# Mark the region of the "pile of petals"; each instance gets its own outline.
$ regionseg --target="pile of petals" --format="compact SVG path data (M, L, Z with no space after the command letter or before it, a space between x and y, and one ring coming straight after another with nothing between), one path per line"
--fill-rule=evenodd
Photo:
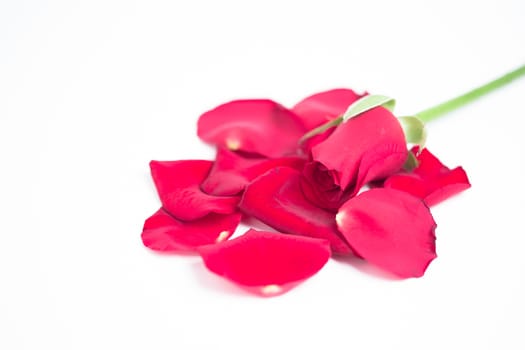
M194 253L200 255L209 270L258 295L271 296L282 294L320 270L331 256L354 256L402 278L421 277L435 256L435 222L428 208L470 187L467 175L461 167L450 169L441 163L428 149L408 148L403 130L397 118L388 109L378 106L305 140L301 139L306 133L341 116L351 104L364 97L349 89L336 89L313 94L289 109L271 100L238 100L223 104L202 114L198 121L198 136L202 140L217 147L215 161L204 160L151 161L150 170L162 207L145 221L141 238L145 246L156 251ZM231 238L241 220L255 218L276 230L272 232L251 229L235 238ZM410 152L417 160L417 168L407 171L404 167Z

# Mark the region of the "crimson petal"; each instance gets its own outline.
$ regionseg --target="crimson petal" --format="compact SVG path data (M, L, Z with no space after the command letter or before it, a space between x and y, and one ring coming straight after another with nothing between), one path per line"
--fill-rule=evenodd
M315 128L331 120L344 114L344 113L352 103L353 103L367 94L356 94L353 90L340 88L342 89L334 89L314 94L304 99L295 105L291 110L300 117L308 130Z
M179 251L195 251L197 247L227 240L233 234L241 219L241 214L237 212L232 214L224 215L212 213L202 218L192 221L182 221L175 218L162 208L145 221L141 237L144 245L152 250L168 252Z
M348 107L354 102L367 94L367 93L360 95L349 89L334 89L314 94L302 100L293 107L292 111L299 116L308 130L311 130L324 124L329 121L334 119L344 114ZM308 139L302 146L304 154L308 154L312 147L325 140L335 129L331 128L323 133L314 136Z
M317 162L309 162L305 164L302 172L301 183L301 188L304 195L310 202L321 208L335 213L341 206L345 202L353 195L352 191L342 191L340 187L334 182L334 178L337 178L337 172L333 170L329 170L321 164Z
M151 174L157 190L160 199L164 208L171 214L177 218L183 220L192 220L203 217L210 213L229 214L235 212L239 197L224 197L212 196L203 192L200 188L200 184L207 177L213 162L204 160L181 160L179 161L150 161Z
M285 157L272 159L256 157L249 157L220 147L217 152L216 160L208 176L201 185L201 189L206 192L213 195L236 195L243 191L248 184L257 177L269 170L279 166L287 166L301 170L306 160L298 157Z
M350 254L351 250L338 231L336 225L334 213L322 209L309 202L304 196L300 186L300 172L291 168L281 167L269 171L259 177L247 187L239 205L240 210L250 215L278 230L287 233L324 239L330 242L331 247L334 253L344 255Z
M349 120L341 125L323 142L315 146L312 150L312 160L333 173L333 182L340 187L342 191L350 191L351 195L355 195L363 185L373 180L384 178L398 171L405 162L407 155L406 143L403 131L396 117L385 108L377 107Z
M440 162L438 158L425 148L417 157L419 164L417 168L411 173L401 173L390 176L384 183L384 187L398 189L412 194L424 200L427 205L432 206L441 202L471 187L469 180L466 173L461 166L451 170ZM417 155L417 147L411 151Z
M422 276L430 263L436 256L435 247L435 223L428 207L419 199L405 192L392 189L377 188L364 192L346 202L340 209L336 218L337 224L340 231L354 250L367 261L399 276L405 278Z
M292 288L302 281L312 276L324 266L330 257L329 245L327 241L305 237L294 236L250 229L243 235L234 239L217 244L202 247L198 249L207 268L216 274L222 276L252 292L264 296L273 296L281 294Z
M294 113L275 102L270 100L236 100L219 106L201 115L198 121L198 135L203 141L236 150L257 154L273 158L289 155L298 154L298 140L306 131L301 121Z
M451 170L443 164L439 159L426 148L419 152L419 148L420 147L416 146L411 149L411 152L415 155L418 161L418 165L414 172L420 175L429 177L447 173Z

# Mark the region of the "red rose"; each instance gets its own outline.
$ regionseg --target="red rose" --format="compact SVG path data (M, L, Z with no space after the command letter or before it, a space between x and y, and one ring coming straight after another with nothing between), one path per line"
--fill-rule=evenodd
M198 136L218 147L215 161L195 160L151 162L151 173L163 207L145 221L142 236L144 245L157 251L187 251L199 253L208 269L250 291L263 296L279 295L316 273L332 255L355 255L403 278L422 276L430 262L436 257L434 232L436 225L427 204L434 204L470 186L462 168L450 170L427 150L418 155L419 166L410 174L401 170L408 156L405 136L399 120L387 109L380 107L360 110L346 121L337 125L350 104L363 97L347 89L334 89L309 96L290 109L270 100L237 100L219 106L203 114L198 121ZM236 239L229 240L241 219L241 212L246 216L256 218L280 232L275 233L250 230ZM385 179L384 186L357 194L368 182ZM368 98L357 103L354 108L370 102Z
M398 171L404 163L407 157L407 151L404 133L396 117L388 109L377 107L343 123L324 141L313 147L311 151L311 163L306 165L303 174L302 188L305 195L310 201L323 208L335 211L349 198L355 196L362 186L371 181L384 178Z

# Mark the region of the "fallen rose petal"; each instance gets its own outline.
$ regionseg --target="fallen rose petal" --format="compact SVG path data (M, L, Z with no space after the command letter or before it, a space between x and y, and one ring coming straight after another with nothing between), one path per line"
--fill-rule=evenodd
M217 149L217 156L208 176L201 185L201 189L205 192L214 195L222 196L239 194L255 178L269 170L279 166L286 166L301 170L306 160L298 157L286 157L270 159L269 158L251 157L230 151L224 148Z
M168 252L183 251L195 251L197 247L204 245L221 242L228 239L233 234L241 219L241 213L236 213L224 215L211 213L204 217L193 221L182 221L175 218L162 208L145 221L141 237L144 245L152 250Z
M386 177L398 171L404 163L408 153L404 133L396 117L387 109L380 107L376 107L338 126L336 130L324 141L311 149L313 167L319 167L319 170L303 174L311 186L315 186L317 179L310 177L314 174L326 173L322 177L324 182L323 187L333 190L338 189L342 192L348 192L350 197L356 195L360 188L368 182ZM335 208L341 203L326 203L318 200L313 196L307 198L318 205L330 210ZM332 185L328 185L325 177L328 173Z
M239 197L224 197L214 196L204 193L200 188L200 184L207 176L212 166L213 162L204 160L182 160L178 161L150 161L151 174L157 190L160 199L164 208L171 214L177 218L183 220L192 220L203 217L211 213L229 214L235 212Z
M418 167L414 169L412 173L401 173L390 176L384 183L384 187L397 189L407 192L424 200L427 205L432 206L437 204L471 187L466 173L461 166L451 170L440 162L426 147L419 155L416 155L419 163ZM413 148L412 153L417 154L417 148Z
M419 148L420 147L416 146L411 149L411 151L416 157L418 161L418 165L413 172L419 174L419 175L429 177L447 173L451 170L443 164L439 159L426 148L419 152Z
M330 251L328 242L324 240L281 234L250 229L243 235L234 239L217 244L202 247L198 249L207 268L214 273L231 281L254 293L264 296L275 296L286 292L302 281L312 276L324 266L330 257Z
M365 94L358 94L349 89L333 89L311 95L298 103L291 110L300 117L308 130L313 129L333 119L343 115L350 105L362 97L367 95Z
M300 187L300 172L291 168L281 167L269 171L259 177L247 187L239 205L240 210L254 217L266 224L285 233L324 239L330 242L331 247L334 253L342 255L350 254L351 250L336 228L335 213L329 212L314 205L305 198Z
M237 100L219 106L201 115L198 121L198 135L203 141L233 150L237 150L273 158L289 155L295 155L298 151L298 139L307 131L298 117L292 112L272 100Z
M429 206L433 206L471 187L466 173L461 166L452 170L446 175L442 176L436 181L435 186L431 192L427 194L424 198L425 203Z
M369 262L395 274L403 278L416 277L422 276L430 263L436 256L435 247L435 223L428 207L419 199L405 192L392 189L377 188L364 192L346 202L339 210L336 219L339 230L345 237L350 246L362 257Z

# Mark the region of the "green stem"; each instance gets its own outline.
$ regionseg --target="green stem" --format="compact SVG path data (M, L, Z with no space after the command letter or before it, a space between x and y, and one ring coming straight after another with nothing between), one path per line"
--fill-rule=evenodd
M470 103L491 92L503 86L524 75L525 75L525 65L522 66L492 81L459 96L422 111L416 114L422 121L426 122L430 121Z

